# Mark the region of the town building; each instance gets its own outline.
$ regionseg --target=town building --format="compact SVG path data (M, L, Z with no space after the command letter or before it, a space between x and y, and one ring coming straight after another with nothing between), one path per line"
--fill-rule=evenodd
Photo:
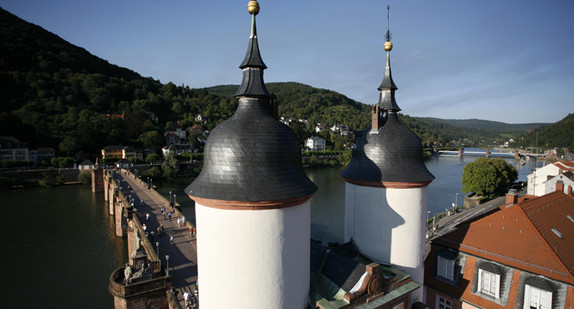
M318 133L323 131L327 129L327 125L323 123L317 123L315 127L315 132Z
M546 183L548 180L565 172L574 172L574 161L557 161L539 168L536 168L532 173L527 176L527 194L530 195L541 196L547 193L546 188L547 187Z
M133 157L137 157L136 152L132 147L120 145L109 145L111 146L107 146L101 150L102 158L103 162L109 159L128 159Z
M238 100L238 106L234 116L219 124L209 135L204 152L204 164L201 173L184 191L194 200L197 226L198 279L200 293L199 308L307 308L310 284L310 200L317 188L306 175L301 164L301 154L298 139L290 128L279 121L271 108L275 101L264 84L263 73L266 67L260 55L255 17L259 11L259 4L255 1L249 1L248 10L252 16L250 37L246 55L240 66L243 72L243 80L235 95Z
M56 156L56 152L53 148L49 147L42 147L37 149L36 149L35 153L36 157L36 161L41 161L45 160L49 161L50 160Z
M26 143L21 142L13 136L0 136L0 160L8 160L23 161L30 160L30 151L26 144Z
M78 169L81 170L91 170L95 168L95 165L91 160L87 159L83 161L78 165Z
M574 196L563 192L561 187L556 190L541 197L529 196L518 201L515 195L508 196L506 205L496 209L492 212L458 225L455 230L433 240L425 264L425 281L427 305L432 309L479 308L572 308L574 304Z
M324 138L316 136L312 136L314 137L307 138L305 141L305 146L308 150L313 151L322 151L326 149L326 142Z
M172 124L165 130L164 137L166 141L167 145L179 144L183 144L187 142L186 137L186 130L182 129L180 122L179 121L177 122Z
M435 177L426 169L423 157L423 150L420 139L415 134L400 123L397 115L400 109L395 99L396 86L391 76L390 55L393 45L390 40L390 32L387 31L384 47L386 54L386 63L383 80L378 89L380 93L378 104L372 107L372 126L366 129L356 144L350 164L341 172L346 181L345 202L345 241L352 241L362 255L375 262L392 266L410 275L415 282L423 283L424 265L423 260L425 241L426 220L428 199L428 186ZM411 293L413 303L424 302L422 288Z
M557 188L562 188L563 193L569 194L573 191L574 187L574 172L567 171L548 179L545 183L545 192L547 193L556 191Z
M162 154L164 158L169 154L180 155L178 154L187 153L193 153L193 148L191 145L187 144L171 144L162 148Z

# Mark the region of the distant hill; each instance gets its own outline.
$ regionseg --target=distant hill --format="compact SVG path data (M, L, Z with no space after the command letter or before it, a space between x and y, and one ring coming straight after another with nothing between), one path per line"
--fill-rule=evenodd
M570 152L574 152L574 114L570 114L556 123L534 129L523 134L517 138L517 144L525 148L528 147L536 147L536 146L545 148L556 147L568 147Z
M237 101L232 95L239 86L228 85L199 89L160 83L152 78L141 76L134 71L111 64L41 28L0 9L0 129L0 136L13 136L33 147L52 147L62 156L75 156L78 161L88 158L94 160L104 146L114 144L130 145L140 149L149 148L159 151L164 144L163 135L165 128L171 123L178 121L186 128L196 124L195 118L199 113L209 119L207 123L201 123L205 129L211 130L220 122L230 117L236 111ZM356 132L370 126L370 106L353 100L339 93L294 82L267 84L269 91L278 97L280 116L294 119L292 128L300 138L314 134L314 126L320 122L330 126L335 123L348 126ZM418 135L424 143L446 144L450 141L471 137L477 141L511 135L520 132L519 125L494 124L486 121L479 130L480 120L471 120L478 124L427 118L416 118L400 114L401 121ZM328 145L339 147L349 141L326 132ZM299 119L308 120L307 124L299 123ZM529 128L539 124L525 125Z
M487 130L491 130L499 132L503 132L507 133L514 132L523 132L551 124L549 123L534 123L514 124L510 124L494 121L475 119L466 119L462 120L458 119L450 119L428 118L424 118L414 117L417 119L426 119L437 122L449 124L456 127L461 127L474 129Z
M546 123L512 124L486 120L472 119L460 120L418 117L413 117L418 121L422 122L426 126L437 131L443 136L447 136L453 140L470 139L476 141L488 139L508 139L526 133L526 132L549 124Z

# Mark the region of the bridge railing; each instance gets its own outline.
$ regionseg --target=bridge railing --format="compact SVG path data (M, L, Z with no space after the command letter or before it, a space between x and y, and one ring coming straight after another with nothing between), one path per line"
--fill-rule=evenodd
M147 255L148 259L153 267L154 271L161 271L161 263L158 256L155 248L150 240L145 234L143 227L139 218L136 213L132 213L130 224L134 228L138 231L141 236L140 238L141 244Z

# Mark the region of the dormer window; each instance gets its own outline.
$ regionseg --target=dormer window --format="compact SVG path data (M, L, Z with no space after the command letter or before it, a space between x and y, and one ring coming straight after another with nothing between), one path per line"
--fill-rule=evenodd
M500 275L481 269L479 269L479 276L478 281L479 279L478 287L480 292L489 296L493 297L497 299L500 297Z
M477 275L478 277L477 292L483 295L491 297L496 299L500 299L501 287L501 281L503 273L498 265L490 262L483 262L478 265L478 271Z
M525 288L525 300L524 309L548 309L552 308L552 293L532 286L526 285Z
M553 289L551 285L548 281L538 277L532 277L525 280L524 302L523 309L551 309L552 305Z
M457 255L455 251L448 249L447 250L439 251L437 255L437 276L446 279L450 281L454 281L455 260Z

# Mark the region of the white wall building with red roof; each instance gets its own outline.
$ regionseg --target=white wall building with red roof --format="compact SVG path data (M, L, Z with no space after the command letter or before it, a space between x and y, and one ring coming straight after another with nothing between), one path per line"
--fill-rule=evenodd
M558 162L554 162L543 167L537 169L527 176L527 194L530 195L541 196L549 192L546 191L546 181L565 172L574 172L574 161L560 161Z

